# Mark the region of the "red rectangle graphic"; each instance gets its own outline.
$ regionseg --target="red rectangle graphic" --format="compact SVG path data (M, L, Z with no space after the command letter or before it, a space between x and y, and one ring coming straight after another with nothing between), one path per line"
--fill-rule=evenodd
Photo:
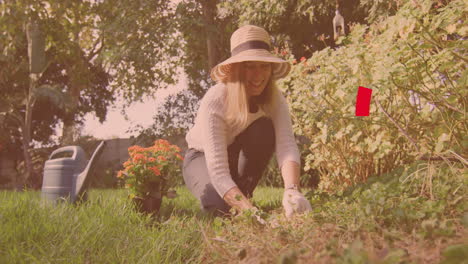
M358 116L369 116L371 96L372 94L372 89L367 88L360 86L358 90L356 101L356 106L355 115Z

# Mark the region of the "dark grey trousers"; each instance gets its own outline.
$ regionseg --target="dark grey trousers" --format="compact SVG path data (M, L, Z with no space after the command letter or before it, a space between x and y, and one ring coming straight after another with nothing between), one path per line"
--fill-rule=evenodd
M228 157L230 172L233 180L247 197L251 197L274 151L275 141L275 135L272 121L269 118L263 117L255 121L235 138L234 142L228 146ZM228 213L230 207L215 190L211 182L208 172L204 153L190 148L185 155L183 166L183 176L186 185L193 195L200 201L202 210L215 213Z

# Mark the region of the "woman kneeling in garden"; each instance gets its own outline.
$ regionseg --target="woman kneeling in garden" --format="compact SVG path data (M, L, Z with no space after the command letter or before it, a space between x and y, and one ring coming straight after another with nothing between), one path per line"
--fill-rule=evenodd
M290 70L290 64L270 53L270 35L262 28L249 25L237 29L231 37L231 57L213 68L210 75L218 84L209 89L201 101L194 125L186 136L189 149L184 158L183 174L186 185L200 201L203 210L218 213L227 213L231 207L238 210L255 209L249 200L274 151L283 177L285 188L282 204L288 217L297 212L311 211L311 205L299 190L300 156L293 133L287 102L275 85L275 80L286 76Z

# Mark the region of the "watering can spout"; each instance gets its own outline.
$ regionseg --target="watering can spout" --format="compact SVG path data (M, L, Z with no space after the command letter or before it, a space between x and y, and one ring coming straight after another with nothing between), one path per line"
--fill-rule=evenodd
M74 192L72 193L73 201L74 202L82 199L85 193L87 185L88 185L89 179L88 175L92 173L102 151L105 145L105 141L102 141L98 146L91 157L87 165L83 171L79 174L76 176L74 186Z

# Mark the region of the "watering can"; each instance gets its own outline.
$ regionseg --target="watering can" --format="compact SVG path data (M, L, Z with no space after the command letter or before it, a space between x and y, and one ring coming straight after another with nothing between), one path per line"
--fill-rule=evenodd
M87 199L86 190L89 180L88 174L90 175L105 145L105 141L102 141L97 147L89 161L86 159L86 155L83 149L78 146L68 146L62 147L52 152L49 158L45 163L42 188L42 199L48 201L56 202L60 200L67 200L73 203ZM71 157L59 157L62 155L71 153Z

